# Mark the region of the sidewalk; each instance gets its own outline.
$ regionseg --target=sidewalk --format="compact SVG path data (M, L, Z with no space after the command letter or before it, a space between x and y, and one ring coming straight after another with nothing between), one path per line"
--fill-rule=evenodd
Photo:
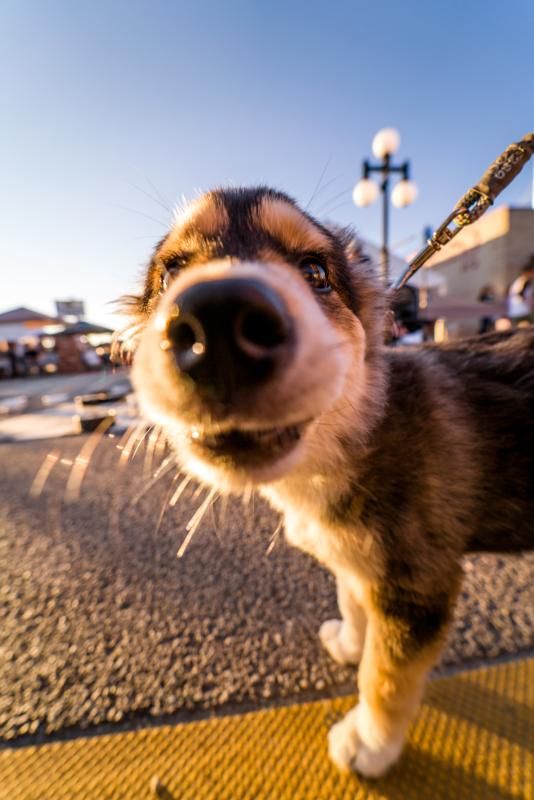
M0 753L0 798L7 800L139 800L158 798L169 800L496 800L531 799L533 790L534 746L534 657L444 678L431 683L400 762L383 778L372 781L337 772L327 759L327 729L354 705L356 697L346 697L188 723L94 737Z
M75 374L66 374L46 375L31 377L4 379L0 379L0 404L4 398L16 396L24 396L33 397L41 395L60 393L67 393L72 396L86 391L97 391L105 389L128 376L128 370L121 368L114 372L104 372L100 371Z
M127 370L122 369L115 372L97 372L72 375L43 376L32 378L22 378L0 381L0 442L29 441L76 435L79 431L77 419L80 415L80 409L73 401L77 395L103 392L129 392L131 387ZM115 430L121 431L138 420L135 404L122 401L102 405L99 409L112 408L116 414ZM91 413L87 408L86 415Z

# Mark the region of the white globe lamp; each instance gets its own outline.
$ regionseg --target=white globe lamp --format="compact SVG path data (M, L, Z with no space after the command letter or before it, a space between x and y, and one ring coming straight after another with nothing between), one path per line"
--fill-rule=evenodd
M402 208L411 205L416 200L418 193L418 188L415 182L405 179L398 182L393 189L391 199L394 206L398 208Z
M363 178L358 181L353 190L352 196L354 204L360 207L370 206L378 198L379 188L375 182L367 178Z
M398 149L400 145L400 134L395 128L383 128L375 134L372 144L372 149L373 153L376 158L383 159L384 157L393 155Z

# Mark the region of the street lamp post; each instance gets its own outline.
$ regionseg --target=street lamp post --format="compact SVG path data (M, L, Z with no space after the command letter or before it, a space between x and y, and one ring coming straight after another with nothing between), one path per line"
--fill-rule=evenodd
M391 194L391 200L393 205L400 208L411 204L416 199L418 191L416 184L410 180L410 165L408 160L399 165L392 165L391 156L397 151L400 143L400 135L394 128L386 128L379 131L375 136L372 143L372 150L375 157L381 160L379 164L373 164L367 159L362 162L362 177L356 185L353 191L353 201L358 206L366 206L371 204L377 199L379 188L369 177L372 173L379 172L381 177L380 189L382 193L382 240L380 269L382 282L386 287L389 283L389 204L390 176L393 172L402 174L402 178L395 186Z

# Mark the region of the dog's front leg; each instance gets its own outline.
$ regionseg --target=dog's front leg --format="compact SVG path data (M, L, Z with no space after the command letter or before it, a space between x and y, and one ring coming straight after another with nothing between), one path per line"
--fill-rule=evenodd
M329 731L329 751L332 761L342 770L355 770L368 777L379 777L397 760L402 750L407 728L417 710L423 691L426 677L441 651L449 616L449 605L447 601L420 606L399 599L398 614L393 602L387 613L374 607L370 610L363 654L358 677L360 695L359 704Z
M342 619L328 619L319 628L319 636L324 647L335 661L341 664L359 664L363 651L367 618L365 611L356 598L356 594L348 579L340 573L336 575L338 605Z

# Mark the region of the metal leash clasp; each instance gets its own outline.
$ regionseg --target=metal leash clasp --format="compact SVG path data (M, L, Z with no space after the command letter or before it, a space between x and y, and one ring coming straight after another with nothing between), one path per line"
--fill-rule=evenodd
M493 203L493 199L487 194L481 191L478 187L474 187L467 192L456 205L452 215L455 223L458 227L454 235L463 227L476 221L482 216Z
M466 226L476 221L482 216L492 203L491 198L476 188L472 188L466 193L445 220L435 231L425 247L415 258L411 263L409 269L401 278L394 288L395 291L405 285L408 281L430 257L448 243Z
M478 188L473 188L468 191L456 205L454 209L442 224L436 230L430 240L428 240L428 245L432 247L435 253L451 241L463 228L479 219L486 211L493 202L490 197L482 192ZM454 224L454 228L450 226Z
M470 208L463 206L456 206L455 208L444 221L435 231L430 239L428 239L426 247L418 253L416 257L412 260L408 268L392 288L393 293L403 287L410 279L430 258L435 253L452 240L460 231L463 227L471 221L468 217L470 213Z

